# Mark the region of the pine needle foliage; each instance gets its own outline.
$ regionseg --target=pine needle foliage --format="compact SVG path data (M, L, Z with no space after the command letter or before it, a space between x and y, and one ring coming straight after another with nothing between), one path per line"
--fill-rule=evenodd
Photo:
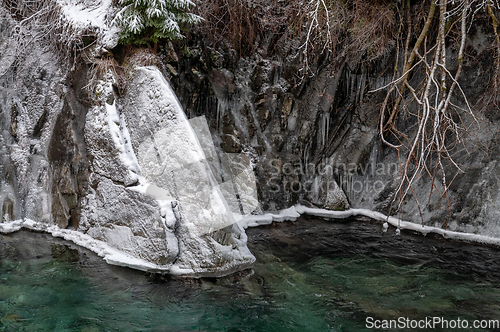
M161 39L179 39L183 38L181 26L184 24L195 24L200 22L202 18L189 12L190 8L195 6L191 0L119 0L118 2L122 7L113 20L113 24L121 29L120 43L125 44L141 44L156 43Z

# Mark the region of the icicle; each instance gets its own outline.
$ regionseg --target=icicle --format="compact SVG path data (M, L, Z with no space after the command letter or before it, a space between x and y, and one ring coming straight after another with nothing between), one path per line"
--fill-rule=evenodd
M345 194L349 196L348 186L347 184L347 180L346 176L342 175L340 176L339 176L341 184L341 187Z
M357 102L361 102L363 100L365 87L366 81L367 72L366 74L366 69L363 65L362 69L360 86L359 93L359 101Z
M217 102L217 108L216 125L216 130L219 131L220 125L220 120L221 116L220 118L221 110L221 102L219 99Z
M357 94L355 89L356 83L356 76L351 74L350 75L350 80L349 95L350 95L354 94L355 98L355 102L357 103L356 97L357 99Z
M309 163L309 153L308 149L310 144L309 142L305 145L303 158L305 165L306 168Z
M347 69L346 72L346 90L348 96L350 94L351 80L351 73L349 69Z
M370 154L370 165L371 169L370 172L371 176L375 176L376 172L377 162L378 149L378 145L376 144L374 148L372 150Z
M223 118L228 108L228 104L227 100L219 99L217 99L217 110L216 127L217 131L221 132L223 124Z
M349 198L353 197L352 196L352 182L351 175L348 173L342 177L343 179L342 181L344 185L345 186L344 191Z
M324 146L325 144L326 124L326 118L324 113L322 113L322 128L321 132L322 136L322 144L320 145Z
M321 114L321 146L324 147L329 137L330 116L330 114L329 112L325 112Z
M328 113L330 112L326 113L326 138L329 139L329 135L330 119L330 113Z

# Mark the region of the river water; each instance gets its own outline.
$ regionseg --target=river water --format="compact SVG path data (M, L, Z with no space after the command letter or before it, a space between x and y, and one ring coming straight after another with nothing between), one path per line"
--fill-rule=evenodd
M384 234L380 224L364 220L329 221L302 217L295 222L279 223L247 230L250 248L258 259L253 269L223 278L189 279L173 279L108 265L93 253L50 235L23 231L9 235L0 235L0 331L367 331L366 320L393 320L401 317L416 320L434 316L449 320L463 320L500 319L500 249L435 239L409 234L396 235L393 229Z

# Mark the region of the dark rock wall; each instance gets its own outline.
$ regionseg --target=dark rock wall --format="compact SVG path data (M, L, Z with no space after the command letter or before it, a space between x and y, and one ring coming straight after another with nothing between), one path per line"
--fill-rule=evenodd
M68 64L60 62L57 54L33 40L29 52L17 50L16 39L11 35L16 22L7 15L0 15L0 43L5 51L0 52L0 134L0 213L3 219L13 220L23 218L56 223L59 227L77 226L81 197L85 195L88 178L88 165L85 142L83 137L86 109L82 104L84 98L76 93L86 81L87 70L70 71Z
M307 196L307 190L302 189L307 178L301 175L300 164L313 163L318 164L335 147L331 137L345 135L345 121L350 118L349 106L355 101L344 101L348 87L341 85L342 79L349 71L345 65L326 65L315 78L299 80L297 73L299 67L297 59L286 59L280 54L261 56L258 52L254 55L236 59L232 51L208 50L199 45L192 45L192 56L173 62L171 57L167 57L168 67L177 67L170 75L177 94L189 117L205 115L210 125L214 140L224 152L244 152L252 158L259 183L259 197L264 210L284 208ZM288 47L289 53L293 45L282 45L281 49Z
M77 230L79 221L81 208L81 199L87 192L89 173L89 166L84 135L84 128L87 109L82 103L86 103L85 99L78 99L74 91L81 91L83 84L87 81L85 76L88 69L84 67L75 73L75 77L71 79L71 86L64 97L63 107L56 121L48 149L48 158L53 170L52 177L52 213L54 222L61 228L66 228L70 226Z
M295 39L288 40L267 35L262 38L252 54L240 54L223 43L218 47L210 47L195 36L185 43L166 44L159 47L163 62L163 72L169 77L184 108L189 117L206 116L215 142L221 151L246 154L253 161L261 209L268 210L286 208L298 202L336 209L347 208L328 196L340 186L348 197L351 206L369 208L389 214L393 195L399 183L398 158L395 150L381 144L378 134L379 109L386 92L367 93L390 82L395 61L395 50L374 61L361 63L348 59L334 61L323 54L314 57L315 76L300 75L301 59L296 56L300 41ZM100 144L110 148L103 135L90 142L84 134L91 103L82 88L87 82L88 68L84 65L74 72L58 64L57 55L38 45L18 58L13 51L16 46L11 35L14 22L9 15L0 15L0 47L0 79L0 214L2 219L30 218L36 220L54 222L61 227L78 227L83 197L88 193L89 165L93 164L93 172L105 176L107 171L99 168L100 160L108 160L108 153L98 154ZM470 31L465 62L460 84L477 112L480 127L472 127L464 148L455 149L452 154L466 172L456 176L450 188L450 228L500 236L497 225L500 215L499 183L500 171L497 161L500 151L498 136L500 111L493 101L500 101L491 92L495 55L488 20L481 17ZM429 224L442 226L447 212L446 201L434 192L430 200L426 199L431 188L427 178L414 187L422 203L424 220ZM413 198L404 201L401 217L419 222L418 210ZM414 122L401 119L400 128L406 128L411 135ZM120 176L119 182L130 184L128 178ZM449 45L450 56L456 53L456 47ZM411 80L416 81L422 78L417 73ZM451 71L458 64L450 62Z
M175 67L169 73L177 94L189 117L205 115L210 125L214 139L225 152L245 152L253 158L259 186L259 198L264 210L285 208L297 202L310 202L323 205L327 189L318 192L310 188L318 176L321 188L340 180L338 167L332 167L331 157L342 154L346 136L355 131L365 131L364 146L348 151L350 159L364 159L375 143L378 115L376 110L364 104L377 102L380 96L365 98L364 93L371 88L369 84L381 84L389 80L382 74L393 63L391 54L377 62L363 65L342 61L332 61L318 56L315 67L319 68L314 77L300 75L300 59L295 56L298 41L280 42L272 50L266 49L268 37L253 55L236 58L234 50L205 48L203 42L195 39L187 46L177 49L177 55L172 57L173 47L166 46L163 52L167 70ZM189 56L180 56L186 54L185 47L190 49Z
M396 211L391 201L399 183L398 157L395 150L382 144L378 135L379 109L388 89L373 93L367 92L382 87L391 81L396 55L394 50L371 62L357 63L349 59L336 62L317 56L315 65L317 69L315 77L299 77L299 59L293 57L298 41L280 42L270 50L268 42L271 38L263 38L253 54L238 57L236 51L224 46L213 48L195 36L189 42L179 46L166 45L161 51L167 72L188 115L192 117L203 115L207 117L215 141L224 152L244 152L252 157L258 183L259 197L263 210L285 208L298 202L326 206L325 197L329 182L333 179L341 186L353 207L369 208L387 213ZM465 147L453 149L453 158L463 166L465 173L459 173L450 186L450 229L498 235L496 222L500 203L496 161L499 152L498 139L499 109L492 101L499 98L491 94L495 55L489 19L479 17L469 32L466 57L460 83L479 119L479 127L471 126L470 135L465 140ZM429 201L430 181L426 178L416 183L415 190L421 204L425 223L443 227L448 212L445 199L434 192ZM404 219L421 222L415 200L411 198L404 201L400 215ZM398 126L414 134L415 120L403 117ZM449 60L450 69L453 73L459 63L455 60ZM456 54L456 46L449 45L450 59ZM418 72L411 79L415 82L423 78ZM314 178L318 181L320 190L314 190ZM450 172L450 180L456 174Z

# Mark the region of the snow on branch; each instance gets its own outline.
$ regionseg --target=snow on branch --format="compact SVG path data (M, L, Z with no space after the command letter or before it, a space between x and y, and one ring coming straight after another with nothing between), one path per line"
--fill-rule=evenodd
M162 39L178 39L182 38L180 23L195 24L200 22L202 18L187 11L195 4L189 0L120 0L118 3L124 7L115 15L112 24L121 29L121 35L120 42L127 44L145 44L149 42L155 43Z

